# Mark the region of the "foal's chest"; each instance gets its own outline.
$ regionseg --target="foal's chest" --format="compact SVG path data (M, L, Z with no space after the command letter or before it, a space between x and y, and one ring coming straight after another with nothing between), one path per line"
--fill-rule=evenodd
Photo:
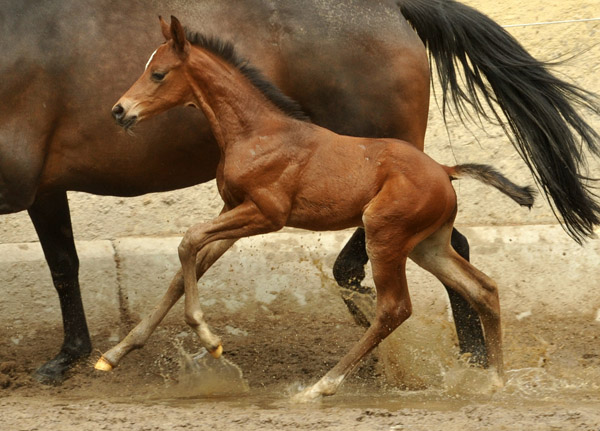
M227 151L222 157L216 176L219 193L227 205L234 206L238 205L256 192L264 193L270 190L273 192L285 190L297 182L302 163L300 162L301 158L293 152L272 147L268 142L249 143L244 145L236 145L235 151Z

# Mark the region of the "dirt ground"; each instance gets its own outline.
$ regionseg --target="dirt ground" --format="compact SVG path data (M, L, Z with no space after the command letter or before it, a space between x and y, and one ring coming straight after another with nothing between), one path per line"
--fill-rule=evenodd
M208 315L218 332L224 334L225 358L237 366L224 369L215 367L216 360L207 360L203 368L186 367L197 348L193 335L179 324L172 323L160 328L143 350L132 352L113 373L94 372L92 365L106 345L100 345L90 360L81 363L61 387L40 385L29 376L54 347L52 331L38 331L35 337L16 348L6 341L0 348L10 353L0 365L0 414L3 430L173 430L177 429L246 430L346 429L371 430L600 430L600 349L598 325L580 320L553 322L541 317L505 322L507 380L503 390L490 390L491 378L485 371L471 368L458 359L454 339L444 327L424 338L422 349L414 352L412 371L431 379L422 383L409 380L401 386L389 363L390 344L385 345L367 359L336 396L308 405L292 404L290 396L325 373L360 335L361 331L351 320L309 319L302 315L279 316L257 312L255 316L246 316L245 330L250 334L227 334L223 327L242 316L225 319ZM440 353L437 337L443 337L445 345ZM407 340L391 339L395 344Z
M473 369L457 357L457 347L450 328L441 326L425 338L422 349L413 353L411 367L425 377L419 381L398 377L400 365L393 365L394 338L368 358L335 396L306 406L290 403L290 395L319 378L337 362L363 332L350 318L343 320L302 315L278 315L257 310L254 315L222 316L208 310L207 319L223 338L227 360L236 365L221 369L208 360L208 370L190 367L190 355L198 350L194 338L182 324L172 322L159 328L146 347L129 355L113 373L100 373L91 368L100 353L113 345L97 342L92 357L75 368L63 386L51 387L39 384L29 376L55 350L60 327L38 328L17 344L10 336L0 337L0 430L177 430L181 429L216 430L449 430L581 430L600 431L600 323L577 316L554 321L542 315L504 320L504 330L507 377L504 389L491 390L491 377L484 371ZM538 58L552 60L574 51L581 54L560 70L588 90L600 92L599 21L512 28L508 29ZM524 3L519 0L472 0L466 1L504 25L600 17L599 0L535 0ZM243 320L244 334L227 329L230 321ZM432 115L432 127L440 127L440 118Z

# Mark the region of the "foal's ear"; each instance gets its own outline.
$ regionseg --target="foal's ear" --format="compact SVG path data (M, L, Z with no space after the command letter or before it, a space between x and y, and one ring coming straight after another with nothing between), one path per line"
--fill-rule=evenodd
M171 15L171 20L170 33L174 43L174 46L179 53L182 54L186 52L187 44L187 40L185 36L185 32L179 20L175 17Z
M166 42L172 38L171 36L170 27L168 23L159 15L159 19L162 33L165 38Z

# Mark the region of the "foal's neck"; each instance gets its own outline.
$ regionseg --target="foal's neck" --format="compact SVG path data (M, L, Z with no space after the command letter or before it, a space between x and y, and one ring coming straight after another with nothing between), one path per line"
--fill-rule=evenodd
M239 69L216 55L199 47L193 47L190 53L188 69L194 93L200 107L209 121L213 132L222 151L236 142L240 142L256 134L260 134L267 125L288 118L268 101L266 97L245 77Z

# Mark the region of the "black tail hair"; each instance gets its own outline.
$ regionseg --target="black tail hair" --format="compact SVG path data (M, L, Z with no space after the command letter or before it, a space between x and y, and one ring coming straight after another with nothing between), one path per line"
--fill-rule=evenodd
M491 166L480 164L462 164L449 169L453 171L451 174L451 178L458 178L463 176L467 176L494 187L512 199L520 205L531 208L534 202L535 194L535 190L530 186L521 187L511 181L498 171Z
M556 215L569 235L580 244L585 237L593 236L594 225L600 224L600 207L589 178L581 173L586 167L584 151L586 147L594 154L600 155L599 136L575 109L582 108L600 116L600 103L596 95L557 78L548 71L549 64L534 59L509 33L488 17L472 8L452 0L399 0L397 4L405 18L409 21L427 47L435 62L443 91L443 111L445 119L447 105L450 100L463 121L468 115L467 107L471 105L477 116L500 123L516 149L527 165ZM463 76L465 88L459 86L459 75ZM491 115L486 112L486 105L491 111ZM500 110L506 119L501 119Z

